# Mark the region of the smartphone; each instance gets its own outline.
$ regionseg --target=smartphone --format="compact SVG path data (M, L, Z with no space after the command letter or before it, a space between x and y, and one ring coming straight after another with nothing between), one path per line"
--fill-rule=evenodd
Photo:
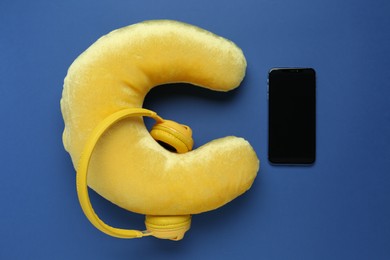
M269 126L268 130L268 158L271 163L276 164L314 164L316 157L316 74L314 69L310 68L274 68L269 71L268 86L268 101L269 109L268 122Z

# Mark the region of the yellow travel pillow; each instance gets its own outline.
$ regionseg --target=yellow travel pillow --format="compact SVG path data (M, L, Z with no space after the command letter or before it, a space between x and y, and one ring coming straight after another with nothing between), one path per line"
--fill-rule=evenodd
M167 20L155 20L140 23L115 30L99 39L75 60L69 69L65 79L61 102L61 109L65 124L63 139L64 146L71 156L74 166L78 172L78 187L79 197L85 213L94 225L104 232L117 237L129 238L149 235L176 240L181 239L185 231L189 229L190 215L215 209L227 203L243 193L251 187L259 168L259 161L254 150L246 140L231 136L212 141L192 151L184 153L175 153L166 149L154 140L146 128L141 116L151 116L160 119L155 113L141 109L145 96L153 87L167 83L184 82L218 91L227 91L237 87L245 76L246 61L242 51L232 42L200 28L180 22ZM86 184L99 194L116 205L133 212L147 215L146 224L148 230L143 232L131 230L114 229L102 222L94 213L89 203ZM229 114L221 115L228 120ZM159 229L166 226L167 230Z

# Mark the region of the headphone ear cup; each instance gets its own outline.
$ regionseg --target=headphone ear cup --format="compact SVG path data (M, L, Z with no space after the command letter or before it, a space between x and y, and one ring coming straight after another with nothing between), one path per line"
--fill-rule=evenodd
M191 221L191 215L164 216L160 216L146 215L145 223L147 230L151 232L153 236L163 239L177 240L181 240L184 236L185 232L190 229Z
M171 151L179 153L184 153L192 150L193 145L192 132L191 128L187 126L179 124L173 121L168 120L164 120L163 122L154 125L150 133L152 137L164 147Z

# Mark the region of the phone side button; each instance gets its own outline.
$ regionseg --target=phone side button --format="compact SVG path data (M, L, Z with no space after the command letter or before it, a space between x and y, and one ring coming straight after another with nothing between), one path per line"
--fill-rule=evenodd
M267 101L269 98L269 83L268 85L269 81L267 79Z

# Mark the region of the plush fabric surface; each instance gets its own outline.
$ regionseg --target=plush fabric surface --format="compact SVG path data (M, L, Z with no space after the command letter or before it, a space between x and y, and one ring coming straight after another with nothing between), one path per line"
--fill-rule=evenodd
M145 96L152 87L165 83L185 82L219 91L228 91L238 86L245 75L246 63L243 53L234 43L194 26L174 21L146 21L145 22L118 29L102 37L77 58L70 67L65 79L61 107L65 123L63 142L66 150L70 153L75 169L86 141L91 132L102 119L115 112L124 108L141 107ZM244 139L231 136L216 140L185 154L177 154L167 151L152 139L141 118L132 118L118 123L107 131L97 145L91 160L88 181L89 186L104 197L119 206L131 211L144 214L167 215L194 214L218 208L241 194L251 187L259 167L259 161L252 147Z

